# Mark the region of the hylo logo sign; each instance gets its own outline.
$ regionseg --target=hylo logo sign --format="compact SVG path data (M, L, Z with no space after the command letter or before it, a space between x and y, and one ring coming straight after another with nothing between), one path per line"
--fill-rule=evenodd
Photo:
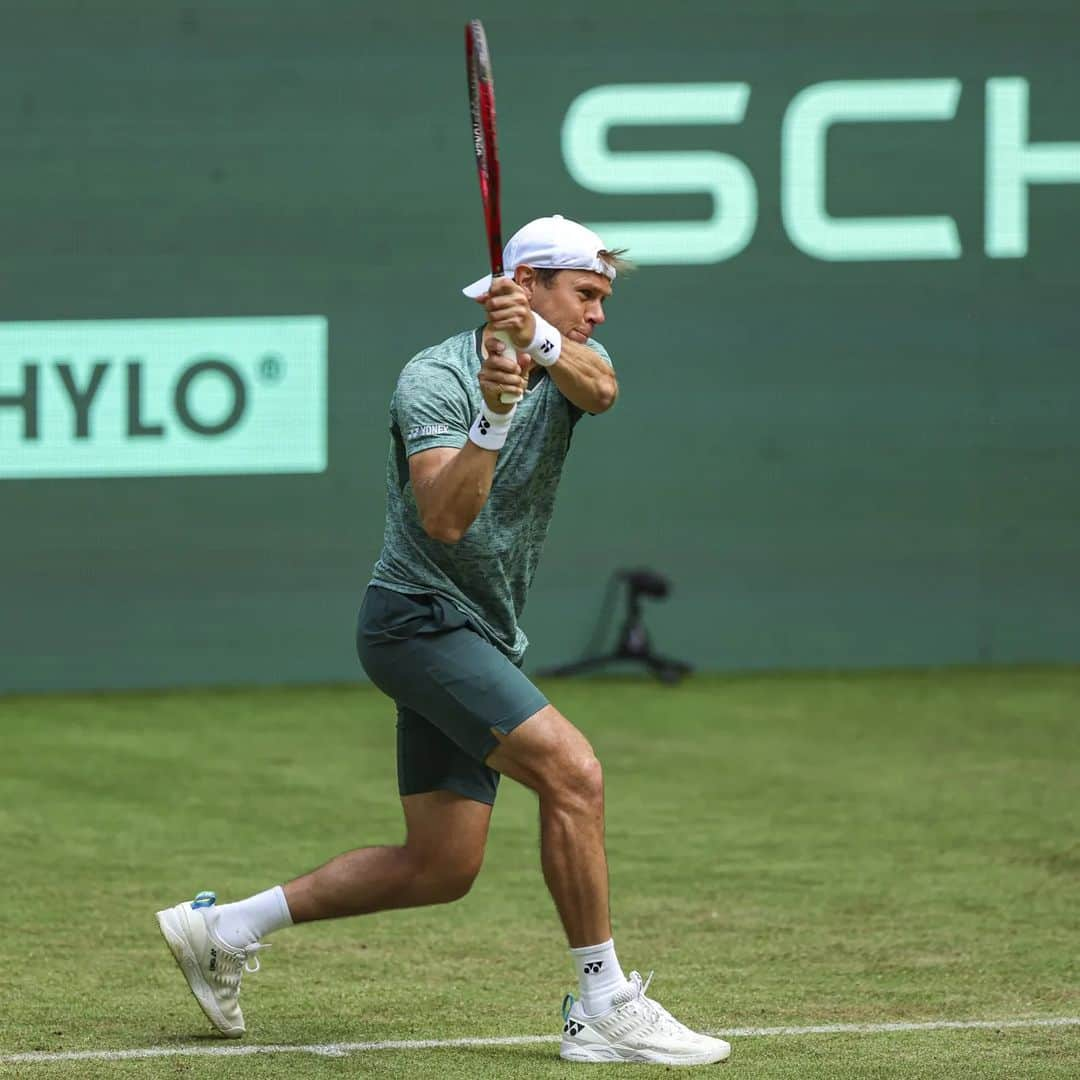
M62 477L317 472L326 468L326 321L323 317L106 321L0 324L0 477Z

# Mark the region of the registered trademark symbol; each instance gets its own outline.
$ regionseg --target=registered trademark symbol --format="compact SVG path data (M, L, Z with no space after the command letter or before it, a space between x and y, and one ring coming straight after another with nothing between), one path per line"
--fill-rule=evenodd
M268 353L260 359L257 365L257 371L260 378L265 382L272 383L281 381L284 377L285 367L284 359L278 354Z

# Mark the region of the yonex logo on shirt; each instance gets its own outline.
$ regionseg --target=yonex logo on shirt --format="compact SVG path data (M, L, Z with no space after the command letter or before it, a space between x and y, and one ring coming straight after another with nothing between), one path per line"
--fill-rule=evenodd
M450 433L450 427L446 424L429 424L411 428L407 433L406 438L410 441L420 437L444 434Z

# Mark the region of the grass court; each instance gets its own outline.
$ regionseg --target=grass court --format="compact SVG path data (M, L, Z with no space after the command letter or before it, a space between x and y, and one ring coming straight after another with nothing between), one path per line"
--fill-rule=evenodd
M685 1023L710 1031L961 1021L1074 1021L1041 1026L731 1036L733 1057L711 1072L740 1077L1076 1077L1080 1072L1080 669L697 677L673 690L640 679L546 682L550 699L588 734L605 765L615 938L624 967L656 972L651 993ZM153 911L207 888L225 902L283 881L348 848L403 838L395 781L392 707L373 687L94 694L0 698L0 827L5 885L0 911L0 1074L37 1078L434 1076L452 1078L670 1075L660 1067L572 1066L557 1059L557 1042L218 1056L171 1054L145 1059L14 1060L18 1053L237 1047L214 1037L157 933ZM535 798L504 780L483 873L470 895L458 904L296 928L277 934L241 993L250 1045L324 1045L556 1035L562 994L574 988L560 928L539 871Z

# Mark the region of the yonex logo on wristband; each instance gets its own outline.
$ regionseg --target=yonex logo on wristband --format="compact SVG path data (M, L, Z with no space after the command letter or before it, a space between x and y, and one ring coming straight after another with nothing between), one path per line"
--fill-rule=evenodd
M505 444L513 416L517 409L516 405L506 413L489 413L485 404L483 410L475 419L469 433L469 440L484 449L500 451Z
M562 335L538 313L534 311L535 329L533 340L525 351L544 367L550 367L559 359L562 349Z

